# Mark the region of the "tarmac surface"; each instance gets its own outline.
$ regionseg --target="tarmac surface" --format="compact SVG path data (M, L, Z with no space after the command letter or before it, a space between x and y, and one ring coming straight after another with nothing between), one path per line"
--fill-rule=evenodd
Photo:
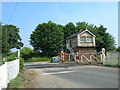
M29 70L33 70L36 72L35 79L33 82L34 83L36 83L32 86L30 87L34 88L118 88L118 68L113 68L100 66L92 65L88 65L70 64L60 64L56 63L42 62L34 62L32 63L25 63L26 68Z

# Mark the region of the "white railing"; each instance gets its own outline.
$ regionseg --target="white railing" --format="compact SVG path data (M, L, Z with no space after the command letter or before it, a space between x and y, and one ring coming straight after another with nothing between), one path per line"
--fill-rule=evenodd
M76 61L74 50L71 48L69 44L67 44L67 48L70 52L73 57L74 60Z
M4 63L6 64L1 65L0 68L0 90L3 88L7 88L7 84L11 81L9 80L16 78L19 72L19 59L17 59L12 61L6 62Z

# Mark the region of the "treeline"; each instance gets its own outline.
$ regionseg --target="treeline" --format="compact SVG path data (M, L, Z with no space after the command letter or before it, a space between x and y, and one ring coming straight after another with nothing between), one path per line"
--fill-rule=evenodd
M30 36L30 44L34 47L34 51L38 52L41 56L45 56L49 57L57 55L57 53L63 49L66 50L66 37L67 37L75 33L80 31L81 30L85 30L86 28L92 32L92 33L96 35L96 49L97 51L101 51L102 48L104 48L108 51L116 50L115 49L115 41L113 36L106 32L107 28L102 25L98 26L94 25L95 24L90 24L86 22L78 22L75 24L74 24L71 22L70 22L65 25L63 25L57 24L51 21L49 21L46 23L38 24L38 25L35 29ZM42 51L42 53L39 52Z

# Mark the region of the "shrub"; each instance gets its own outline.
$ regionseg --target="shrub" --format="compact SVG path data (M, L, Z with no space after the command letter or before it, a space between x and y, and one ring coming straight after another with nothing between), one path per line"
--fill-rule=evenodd
M31 48L25 47L21 50L21 57L25 59L23 60L27 60L32 57L33 50Z
M18 59L18 57L12 56L13 55L9 56L6 60L7 61L12 61Z
M20 57L20 72L23 71L24 67L24 58Z

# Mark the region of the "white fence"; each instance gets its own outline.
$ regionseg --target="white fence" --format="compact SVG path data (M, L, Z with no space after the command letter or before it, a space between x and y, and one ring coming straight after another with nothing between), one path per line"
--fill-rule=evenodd
M19 72L19 61L20 63L19 59L16 59L16 60L8 62L4 62L6 63L0 66L0 90L3 88L7 88L7 84L11 81L9 80L16 78Z

